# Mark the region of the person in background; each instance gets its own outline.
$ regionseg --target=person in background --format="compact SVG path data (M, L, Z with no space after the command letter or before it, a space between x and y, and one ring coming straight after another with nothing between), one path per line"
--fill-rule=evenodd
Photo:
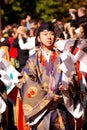
M80 24L87 21L87 7L84 5L79 8L78 9L77 14L78 12L78 20L79 24Z
M44 21L44 19L40 18L39 18L37 22L38 27L40 27L40 26Z
M30 28L36 28L37 30L38 26L38 21L36 19L32 19L30 23Z
M29 32L30 30L31 26L30 28L31 17L32 16L28 15L26 17L26 26L28 30Z
M7 33L7 36L2 39L4 40L0 41L0 49L3 49L5 51L6 55L4 58L9 61L10 61L9 50L10 46L9 41L9 35Z
M9 51L10 60L12 65L16 68L17 68L17 66L16 63L17 65L16 61L18 54L18 49L14 47L13 48L13 43L15 39L17 36L17 31L18 25L14 24L12 26L12 30L10 31L9 40L8 38L10 46Z
M18 38L18 43L21 50L28 50L29 52L29 57L35 53L35 38L36 32L36 28L32 28L34 27L30 28L29 36L26 37L26 39L27 39L25 43L24 43L21 33L19 33Z
M76 9L70 8L69 11L70 17L71 15L70 26L73 27L78 28L79 24L78 26L78 14Z
M19 71L20 73L25 64L27 59L29 58L29 54L28 50L22 50L19 45L18 42L18 34L19 36L21 33L22 37L22 38L25 44L27 40L27 28L24 26L19 26L17 30L17 36L14 41L13 43L13 47L17 48L18 50L18 55L17 59L19 63L18 67L19 66L20 67L16 69Z
M62 21L57 19L53 19L52 22L54 25L54 27L56 35L56 40L60 38L61 36L62 38L62 34L64 29L64 25Z
M24 26L25 28L26 24L26 19L22 18L24 19L20 19L19 27L20 26Z

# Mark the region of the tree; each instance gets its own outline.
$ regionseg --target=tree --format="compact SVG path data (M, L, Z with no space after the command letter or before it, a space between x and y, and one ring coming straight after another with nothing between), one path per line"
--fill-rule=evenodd
M82 5L87 3L87 0L81 1L83 0L59 0L61 1L57 0L48 0L50 1L44 0L38 0L36 3L36 12L39 16L40 17L46 20L47 21L54 19L52 18L62 19L60 20L65 20L66 19L66 15L68 12L69 8L73 8L77 9Z
M19 1L21 0L8 0L8 2L6 5L3 1L2 3L1 7L2 5L2 20L3 26L7 24L11 24L15 22L15 23L19 23L19 22L21 18L25 18L28 13L31 15L34 14L35 6L35 0L31 0L27 1L23 0Z
M18 23L21 18L25 18L28 13L32 16L33 19L43 18L46 22L47 21L51 20L55 18L63 20L67 20L66 15L68 13L68 9L71 8L79 9L77 8L84 4L87 4L87 0L81 1L83 0L8 0L8 2L6 5L2 0L2 20L3 26L7 24L10 24L15 22Z

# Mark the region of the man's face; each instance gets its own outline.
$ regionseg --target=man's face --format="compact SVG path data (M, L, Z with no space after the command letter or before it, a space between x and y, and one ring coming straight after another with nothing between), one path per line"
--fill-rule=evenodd
M53 46L54 43L55 35L53 31L43 30L45 31L40 32L40 35L38 37L39 42L43 45L41 46L44 46L48 48L52 46Z

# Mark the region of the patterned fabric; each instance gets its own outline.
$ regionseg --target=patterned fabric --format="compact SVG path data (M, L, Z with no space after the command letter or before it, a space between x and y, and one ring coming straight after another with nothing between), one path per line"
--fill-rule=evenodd
M26 119L27 121L28 119L30 123L31 122L33 121L42 113L51 105L52 105L52 101L51 101L54 95L53 93L47 93L46 91L42 90L40 85L39 85L35 82L31 81L33 80L28 79L25 86L24 85L25 89L24 87L23 103L23 107Z
M33 56L31 56L27 62L26 66L23 69L22 74L26 73L27 74L27 78L25 78L25 84L24 82L21 89L21 93L23 101L23 105L26 103L25 107L23 107L24 109L24 113L26 118L26 113L25 108L32 111L32 104L34 105L37 99L41 101L45 96L46 94L51 93L55 93L59 95L61 95L61 93L58 88L61 75L61 70L59 69L60 61L59 53L52 50L52 51L49 62L46 61L46 58L45 60L42 52L40 48ZM32 130L52 130L72 130L71 128L72 124L70 124L69 119L69 113L65 107L64 108L63 102L58 103L60 102L54 103L53 101L52 106L53 107L48 107L48 113L44 113L46 114L42 117L42 119L41 121L40 119L36 125L32 127ZM31 82L26 85L26 84L30 77L31 81L32 79L32 84ZM41 90L45 92L45 94L41 93ZM39 84L35 87L34 83ZM50 81L50 76L53 81L54 82ZM70 78L69 76L69 82L71 77L72 80L72 74ZM45 128L44 121L46 125L47 124ZM54 86L55 84L55 88ZM38 85L39 87L37 87ZM37 89L39 88L39 90Z
M0 47L0 49L3 49L5 51L6 55L4 58L8 61L10 61L9 52L9 48L7 46L4 46Z

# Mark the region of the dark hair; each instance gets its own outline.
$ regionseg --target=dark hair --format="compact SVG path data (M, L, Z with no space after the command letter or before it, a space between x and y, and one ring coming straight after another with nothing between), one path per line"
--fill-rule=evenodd
M87 16L85 15L81 17L81 19L80 17L78 21L79 25L84 23L87 22Z
M50 22L44 22L44 24L43 22L39 28L38 28L36 36L39 36L40 32L43 32L44 30L53 31L54 33L54 25Z
M85 22L79 25L82 26L84 30L84 34L87 38L87 22Z
M37 30L36 34L36 38L35 42L36 40L36 45L40 44L39 43L37 39L38 35L39 37L40 32L43 32L44 30L53 31L55 35L54 25L50 22L43 22Z

